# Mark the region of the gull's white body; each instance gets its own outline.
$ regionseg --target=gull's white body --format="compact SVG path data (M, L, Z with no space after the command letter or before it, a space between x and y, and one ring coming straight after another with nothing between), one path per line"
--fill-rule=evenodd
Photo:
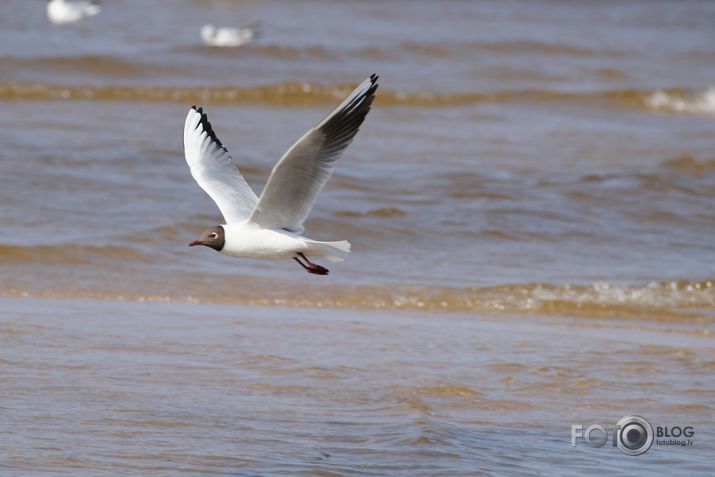
M95 15L100 12L100 6L89 1L83 0L50 0L47 5L47 14L50 21L56 24L63 24L76 22Z
M244 45L254 40L257 36L254 28L247 27L243 28L216 27L210 24L202 26L201 33L201 37L205 45L221 47L236 47Z
M223 224L226 235L226 244L220 252L226 255L239 258L266 259L276 260L293 258L298 252L310 257L324 258L332 262L343 261L341 254L350 252L350 245L348 241L336 242L322 242L310 239L301 235L282 230L265 229L249 222L229 224Z
M351 251L348 241L328 242L317 241L302 235L303 225L319 193L332 173L337 160L352 140L370 109L377 86L377 76L373 75L359 86L319 124L310 130L287 151L275 166L260 197L256 196L241 174L227 150L217 137L206 115L201 108L192 107L186 118L184 133L185 156L193 177L218 206L226 222L222 225L224 238L223 246L214 248L226 255L243 258L264 259L291 259L301 255L323 258L332 261L342 261L342 255ZM191 244L207 246L207 242L197 241Z

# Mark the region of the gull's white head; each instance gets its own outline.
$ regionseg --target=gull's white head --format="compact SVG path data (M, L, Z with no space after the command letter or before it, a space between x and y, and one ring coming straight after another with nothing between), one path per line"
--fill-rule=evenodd
M217 32L217 28L214 25L210 24L205 24L201 29L201 34L202 38L206 41L210 40L214 38Z

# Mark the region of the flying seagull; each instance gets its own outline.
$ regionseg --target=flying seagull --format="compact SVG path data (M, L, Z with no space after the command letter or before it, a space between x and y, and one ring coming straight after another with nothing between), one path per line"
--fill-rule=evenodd
M310 274L327 275L328 269L312 262L310 258L324 258L330 261L342 261L342 255L350 252L349 241L321 242L303 236L303 225L319 193L331 175L338 159L355 136L371 107L377 87L378 75L372 75L361 84L319 124L310 130L286 152L274 167L260 197L256 195L245 180L228 152L216 135L203 109L192 106L187 116L184 131L185 156L193 177L199 185L216 203L226 223L206 230L188 246L202 245L233 257L264 259L293 259Z
M99 13L101 8L98 2L85 0L49 0L47 4L47 14L50 21L56 24L63 24L76 22L95 15Z
M210 24L204 25L201 29L201 38L205 45L219 47L236 47L244 45L258 38L258 24L256 23L241 28L223 27L217 27Z

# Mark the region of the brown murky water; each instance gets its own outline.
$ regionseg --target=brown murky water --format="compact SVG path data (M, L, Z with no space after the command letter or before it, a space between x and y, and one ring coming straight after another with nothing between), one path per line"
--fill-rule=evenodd
M670 324L458 313L335 310L225 305L50 300L5 298L0 323L2 384L4 475L67 471L75 475L476 475L522 475L603 472L637 474L664 468L690 476L712 472L713 377L715 352L696 324ZM614 448L570 447L570 424L610 423L632 412L648 416L654 425L695 426L695 447L656 447L639 457L627 457Z
M715 5L707 2L421 2L276 2L190 1L174 2L113 0L90 22L61 28L47 24L43 3L9 0L0 19L0 375L0 409L10 431L0 434L1 474L229 474L548 474L604 468L649 476L656 465L692 475L712 473L715 299ZM373 71L381 75L381 87L372 113L315 207L306 231L319 240L350 239L354 252L326 278L308 276L292 262L241 261L185 247L203 228L222 222L217 209L192 180L182 157L182 121L191 103L205 106L219 135L257 191L282 152L358 82ZM570 424L613 423L627 413L643 414L658 425L697 424L694 448L655 447L642 457L626 457L615 449L570 448ZM201 46L198 29L205 23L239 24L262 20L264 37L243 49L213 49Z

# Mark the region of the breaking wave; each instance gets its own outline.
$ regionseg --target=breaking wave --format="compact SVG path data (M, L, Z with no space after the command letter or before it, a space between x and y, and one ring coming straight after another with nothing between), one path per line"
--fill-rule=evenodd
M338 101L344 98L356 85L326 85L315 83L286 82L278 84L244 87L186 87L98 86L78 86L43 83L0 83L0 100L17 101L114 101L137 102L216 103L247 103L289 106L311 106ZM658 90L614 90L599 92L566 92L550 90L523 90L465 93L440 93L425 91L407 92L382 89L377 100L382 106L452 107L481 103L548 102L612 103L621 106L629 106L664 112L702 114L715 114L715 87L702 91L682 89Z
M647 106L655 110L668 112L711 115L709 114L715 114L715 86L702 91L682 90L658 90L648 95L645 102Z
M392 310L461 313L499 313L604 318L612 317L672 321L713 322L715 318L715 280L653 282L641 285L620 285L604 282L597 282L589 285L516 284L477 288L453 288L395 285L347 287L329 286L317 288L304 287L291 283L281 283L278 287L275 280L250 277L222 276L220 281L213 276L193 274L191 284L175 282L172 277L129 283L114 282L112 291L95 288L65 290L57 289L20 289L10 286L3 286L0 296L32 296L52 298L75 298L113 300L258 305L263 306Z

